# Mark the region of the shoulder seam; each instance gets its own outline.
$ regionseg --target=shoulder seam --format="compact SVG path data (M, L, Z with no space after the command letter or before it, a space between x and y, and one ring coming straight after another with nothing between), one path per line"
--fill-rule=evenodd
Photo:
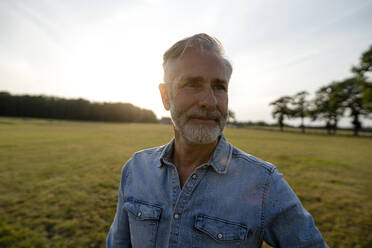
M273 166L271 166L267 165L265 161L260 162L262 163L257 163L259 162L255 160L250 158L247 156L242 155L238 154L233 154L234 157L243 159L247 161L252 163L253 164L258 165L258 164L264 168L271 174L277 169Z
M261 211L261 224L260 241L262 242L263 238L264 240L264 235L265 217L265 206L270 185L270 182L272 178L272 173L270 174L268 174L266 179L265 182L262 196Z
M165 146L160 146L158 147L154 147L141 150L135 152L134 155L142 153L148 153L153 154L151 153L157 152L165 148L163 147Z
M133 158L133 155L124 165L122 168L121 182L122 182L121 186L119 188L119 192L124 196L124 191L126 184L127 186L127 181L129 177L130 171L130 162ZM124 175L124 179L123 177Z

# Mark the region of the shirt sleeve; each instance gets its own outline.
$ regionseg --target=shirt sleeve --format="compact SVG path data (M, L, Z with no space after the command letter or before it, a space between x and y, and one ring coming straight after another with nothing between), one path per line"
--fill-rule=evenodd
M317 228L311 215L305 210L300 201L287 183L282 177L282 175L275 170L270 176L267 186L265 194L263 210L264 240L270 245L274 247L278 247L292 248L296 247L309 248L321 248L328 247L323 239L321 234Z
M129 167L129 160L123 168L122 171L121 181L118 194L118 199L115 217L113 222L110 228L106 241L106 248L131 248L130 234L129 227L128 219L128 215L127 211L123 208L124 200L124 190L125 184L127 180L129 172L128 173Z

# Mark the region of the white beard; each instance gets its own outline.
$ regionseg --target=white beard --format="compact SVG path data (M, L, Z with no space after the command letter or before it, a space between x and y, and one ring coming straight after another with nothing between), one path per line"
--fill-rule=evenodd
M176 109L176 108L172 101L170 101L170 110L173 123L177 131L185 138L188 143L193 144L209 144L217 140L217 138L221 135L226 123L227 116L222 116L218 110L208 111L205 109L201 109L191 108L186 112L182 112ZM214 125L193 124L189 122L189 118L191 115L195 115L207 117L212 117L218 120Z

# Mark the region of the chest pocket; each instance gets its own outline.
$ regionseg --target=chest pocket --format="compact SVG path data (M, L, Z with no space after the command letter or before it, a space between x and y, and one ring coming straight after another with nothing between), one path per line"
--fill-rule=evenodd
M131 242L133 248L151 248L155 247L156 243L156 239L158 227L159 222L161 214L161 208L157 206L148 203L133 201L128 201L124 203L123 208L128 211L128 216L130 232Z
M200 215L195 218L194 228L197 229L193 238L193 248L210 247L243 247L245 244L249 230L245 225L213 217L202 215Z

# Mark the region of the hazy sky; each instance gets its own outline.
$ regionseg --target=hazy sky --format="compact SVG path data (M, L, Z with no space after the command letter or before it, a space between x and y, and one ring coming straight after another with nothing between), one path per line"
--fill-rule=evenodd
M163 109L157 87L162 80L162 53L176 41L194 34L204 32L217 37L225 46L226 54L233 64L234 70L230 83L229 98L230 107L236 114L238 120L264 120L272 123L270 102L283 95L292 95L305 89L312 94L321 86L350 76L350 66L357 64L360 56L372 43L372 0L315 0L311 1L289 0L196 1L156 0L128 1L65 0L61 1L43 0L24 1L18 0L0 0L0 91L4 90L14 94L42 94L73 98L80 97L93 101L112 101L129 102L141 107L153 110L159 118L170 114Z

